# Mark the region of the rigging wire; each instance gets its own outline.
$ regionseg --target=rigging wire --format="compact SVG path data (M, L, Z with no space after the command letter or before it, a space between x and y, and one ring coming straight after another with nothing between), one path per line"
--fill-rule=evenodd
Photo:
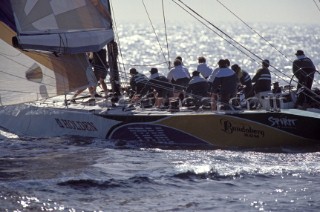
M248 24L244 21L237 15L232 11L224 4L219 0L215 0L219 3L227 10L232 14L246 26L256 34L262 39L269 45L273 48L279 53L286 58L289 62L293 63L293 61L288 58L285 54L278 49L270 42L266 39L259 33L255 30ZM287 75L283 74L284 76L288 77ZM317 84L319 84L318 81ZM318 8L319 10L319 7Z
M151 25L154 33L156 37L158 43L162 54L166 62L167 62L166 57L160 43L159 38L154 27L150 18L150 16L147 9L145 4L144 1L145 0L142 0L143 5L145 9L145 11L147 15Z
M215 0L219 3L227 10L232 14L246 26L256 34L262 39L270 46L276 50L279 53L286 58L289 62L293 63L293 61L288 58L284 53L279 50L271 43L255 30L244 21L232 11L227 7L219 0ZM292 76L289 83L290 85L292 80L298 84L300 83L296 80L295 79L294 81ZM320 9L319 7L314 0L314 2L316 5L320 13ZM315 93L310 89L306 88L304 88L310 92ZM287 77L289 76L283 73L282 74ZM318 81L313 80L318 84L319 85ZM281 79L285 81L282 77L279 76ZM319 73L316 69L315 72ZM301 69L298 70L301 70L302 69L299 67L297 67ZM309 75L306 76L310 77ZM273 73L273 74L277 75L274 73ZM274 69L277 70L279 69ZM271 67L273 67L272 65ZM307 74L306 72L305 74Z
M227 42L232 46L248 57L252 60L258 63L258 61L252 57L247 53L244 51L245 50L251 54L259 59L259 61L262 61L263 59L259 57L259 56L252 52L248 49L238 42L236 41L230 36L214 25L206 19L196 12L186 5L184 6L188 8L192 11L192 12L199 16L200 18L204 20L205 21L200 20L199 18L192 14L186 9L184 8L176 2L174 1L176 0L171 0L176 4L182 9L186 11L186 12L197 20L205 26L210 30ZM224 35L230 39L229 41L220 34L213 29L208 26L209 25L204 22L210 23L208 24L212 26L215 28ZM239 45L244 49L243 51L241 48L237 47L234 43L235 43ZM274 75L280 78L282 77L275 73L274 74ZM274 68L276 68L271 65L270 66ZM182 2L180 0L178 1ZM183 1L182 4L184 4ZM290 78L289 75L288 78ZM281 73L280 70L279 72Z
M170 65L171 67L170 61L170 57L169 46L168 42L167 29L165 14L164 7L164 0L162 0L162 6L163 16L165 31L165 36L166 42L167 52L168 62L169 60L168 65L168 70L170 70Z
M126 69L127 66L132 67L136 66L136 67L140 66L141 67L158 66L158 65L167 64L167 62L164 62L156 64L146 64L148 65L140 64L130 64L122 62L119 61L119 57L117 60L118 60L117 63L121 66L123 71L119 70L119 74L121 74L121 79L123 79L124 81L121 80L121 84L128 84L129 80L130 82L130 77L129 77L127 72ZM119 53L121 58L125 58L123 56L121 45L117 28L117 24L115 16L115 14L113 6L110 1L110 5L113 16L112 21L113 19L113 28L116 35L116 39L119 47ZM123 59L122 60L123 62Z
M143 1L142 2L143 4L154 32L154 34L155 34L161 50L162 54L165 59L165 62L163 62L156 64L149 64L145 65L141 64L130 64L124 63L119 61L119 57L117 60L118 64L122 66L123 72L121 71L118 72L124 74L120 77L123 79L129 79L131 78L126 75L128 74L125 70L127 69L124 67L129 66L139 66L143 67L156 66L169 63L166 58L161 47L159 39L154 27L153 28L152 22L148 13L148 11ZM120 40L117 28L117 22L116 24L115 14L113 6L110 0L110 7L113 15L112 17L113 27L116 37L117 42L118 42L120 57L124 59L123 55ZM122 76L124 75L125 77ZM123 82L126 83L128 82ZM123 59L122 60L123 62Z
M193 17L205 26L210 30L227 42L232 46L248 57L252 60L258 63L258 61L252 57L247 53L244 51L245 50L251 54L259 59L259 61L262 61L263 59L245 47L243 45L236 41L230 36L214 25L206 19L192 9L186 5L185 6L191 10L194 13L204 20L205 21L200 20L199 18L192 14L187 10L180 5L174 0L171 0L176 4L180 7L180 8L184 10ZM208 26L205 22L210 23L208 24L212 26L215 28L224 35L228 37L231 40L228 40L221 35L213 29ZM244 49L243 51L241 48L237 47L234 43L235 43L239 45ZM280 78L282 77L275 73L274 74L274 75ZM271 65L270 66L272 67L276 69L276 68ZM179 0L178 0L178 1L182 2ZM182 4L184 4L183 1ZM280 73L282 72L280 71L279 71ZM290 78L289 75L288 78Z
M118 48L120 56L122 59L123 61L123 57L121 45L118 33L116 20L115 17L115 13L113 7L110 0L110 6L112 13L112 27L114 30L112 31L114 31L116 35L117 45L118 43ZM118 64L122 64L123 65L122 67L124 71L125 78L128 78L125 66L124 67L124 63L120 63L119 58L117 58L118 61L117 62ZM122 83L121 80L120 83Z
M316 2L317 1L313 0L319 12L320 12L320 8ZM320 3L320 0L319 1Z
M135 67L133 66L142 67L151 67L149 66L154 67L159 66L165 64L167 64L167 62L163 62L159 63L149 64L144 65L146 64L135 64L121 63L119 63L126 66Z
M238 47L233 44L235 43L239 45L245 50L250 53L257 58L262 61L263 59L256 55L244 46L240 44L240 43L236 41L230 36L219 28L206 19L198 13L183 2L180 0L176 0L178 1L186 7L187 8L184 8L174 0L171 0L176 4L182 9L186 11L186 12L197 20L213 32L231 45L250 58L254 61L256 61L255 59ZM208 24L212 26L214 29L218 31L219 32L214 31L213 29L208 26ZM221 35L227 36L226 37L231 40L228 40ZM187 11L190 10L191 12ZM217 33L220 32L221 34ZM234 43L230 42L233 41ZM196 15L193 15L194 14ZM196 17L197 16L199 17ZM200 20L201 19L203 20Z
M177 0L178 1L182 4L189 10L193 13L195 14L202 19L207 23L213 27L225 36L231 40L230 42L216 32L214 31L205 24L205 26L212 30L214 32L223 39L240 51L250 58L256 62L258 62L239 48L240 47L235 46L231 41L237 44L242 48L244 49L257 58L262 61L263 59L259 56L241 44L233 39L233 38L216 26L202 16L198 13L183 2L181 0ZM291 77L287 75L277 68L270 64L270 67L277 71L282 75L287 77L289 80L290 78ZM291 79L290 81L285 79L279 75L274 72L273 73L274 75L280 78L284 81L288 83L291 83L291 81L298 83L298 81L297 80L293 80ZM175 3L176 0L171 0L184 10L199 21L199 19L197 18L192 14L176 2ZM314 93L311 89L306 88L308 91ZM204 24L201 20L200 22L203 24Z
M215 0L219 3L227 10L232 14L245 25L250 29L262 39L268 44L282 55L287 59L290 61L288 57L274 46L273 44L266 39L258 32L254 29L248 24L244 21L237 15L232 11L224 4L219 0Z

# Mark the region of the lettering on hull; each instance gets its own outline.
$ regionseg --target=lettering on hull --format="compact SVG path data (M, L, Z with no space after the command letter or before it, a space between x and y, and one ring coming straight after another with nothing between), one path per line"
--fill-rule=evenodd
M142 141L159 141L163 143L170 143L172 142L166 135L163 129L159 126L151 127L147 125L146 126L140 125L141 126L136 126L132 125L127 128L128 130L137 140Z
M55 118L55 120L59 127L62 128L77 130L82 131L97 131L99 130L95 127L94 123L90 122L82 121L76 121L64 119Z
M264 131L255 129L249 125L234 125L230 120L224 119L220 119L220 123L222 127L222 131L223 131L228 134L240 133L244 135L243 136L251 138L258 138L266 136Z
M296 127L296 123L297 119L290 119L285 117L283 118L275 118L272 116L268 118L269 123L270 122L272 127L285 128L294 128Z
M176 129L169 127L161 125L157 125L137 123L132 123L134 124L129 124L121 126L112 133L109 138L113 139L130 140L134 140L144 142L156 143L167 144L179 144L183 145L184 144L199 145L203 146L204 145L209 145L208 143L192 135Z

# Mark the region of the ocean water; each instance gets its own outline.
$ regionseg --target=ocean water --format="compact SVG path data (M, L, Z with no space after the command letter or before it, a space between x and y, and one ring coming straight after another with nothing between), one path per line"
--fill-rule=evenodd
M198 64L197 57L204 56L207 60L207 64L213 68L218 68L217 64L220 59L229 59L231 64L238 64L242 69L247 71L252 77L261 66L261 59L268 59L270 62L270 70L272 74L272 81L278 81L282 85L286 85L290 83L296 86L296 79L292 77L292 63L296 58L295 54L298 49L302 49L305 53L314 63L318 70L320 69L320 54L319 50L320 30L320 25L267 24L253 24L247 23L247 25L237 23L231 24L226 24L222 23L218 24L213 23L215 26L198 24L167 25L165 31L165 26L161 24L151 26L143 24L124 24L117 27L118 31L117 35L120 39L119 46L120 52L121 72L123 79L128 79L128 72L131 67L136 67L138 71L143 73L149 76L151 67L157 67L160 73L166 75L168 72L168 61L172 64L176 56L181 56L183 60L183 64L188 68L190 73L195 70ZM319 86L320 80L319 74L316 74L314 86Z
M207 150L187 150L148 148L129 146L117 146L113 141L64 138L30 139L9 139L0 141L0 211L320 211L319 192L320 152L294 152L287 150L281 153L255 151Z
M171 149L139 145L111 140L63 137L59 138L18 138L14 135L0 136L0 211L320 211L320 152L316 149L283 149L280 153L269 150L225 150L221 149L197 150L183 148ZM190 72L197 66L197 56L203 55L214 68L220 58L229 58L232 64L237 63L252 75L260 65L259 60L253 60L211 31L199 25L170 25L168 29L169 53L170 57L165 59L157 42L151 29L143 25L126 24L117 26L120 41L122 76L126 76L129 68L134 66L147 75L150 67L156 66L164 75L167 70L165 62L174 59L176 55L181 55ZM320 26L268 25L252 25L269 43L265 43L260 37L244 26L220 24L222 30L261 58L269 59L275 68L273 79L285 83L291 79L291 63L297 49L303 49L319 68L320 62L319 52ZM157 26L160 45L165 46L165 34L162 28ZM270 46L271 42L277 50ZM282 73L281 77L276 75Z

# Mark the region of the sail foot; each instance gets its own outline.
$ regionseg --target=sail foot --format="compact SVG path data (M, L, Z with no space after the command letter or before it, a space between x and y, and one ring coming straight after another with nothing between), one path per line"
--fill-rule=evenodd
M44 51L53 52L61 54L75 54L87 52L96 52L103 48L107 43L113 40L114 35L112 30L98 30L100 31L80 32L65 33L45 34L32 34L20 35L12 38L13 46L25 50L37 50Z

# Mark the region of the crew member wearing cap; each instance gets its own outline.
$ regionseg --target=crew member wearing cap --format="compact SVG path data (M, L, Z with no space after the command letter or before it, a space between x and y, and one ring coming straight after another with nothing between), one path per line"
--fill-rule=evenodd
M148 91L149 89L147 83L148 85L148 79L144 74L140 73L135 69L137 68L131 68L130 71L131 78L130 81L130 86L132 90L134 93L135 97L141 96L145 95Z
M262 68L258 69L255 75L252 79L252 83L256 83L253 86L255 94L257 94L261 92L270 91L271 91L271 76L270 72L268 68L270 64L269 60L263 60L262 63Z
M297 90L299 90L302 86L306 87L306 90L299 95L296 103L296 107L301 106L305 101L306 100L309 104L311 99L310 97L312 84L314 78L314 74L316 70L314 65L311 59L305 56L304 52L301 50L297 50L296 54L295 54L297 58L293 63L292 68L293 73L298 80Z
M165 76L159 74L157 68L151 68L150 73L149 81L148 85L153 89L156 91L156 97L155 106L158 107L164 106L167 101L168 103L169 98L173 96L173 86Z
M246 71L242 70L240 66L237 64L235 64L231 66L231 68L236 74L239 80L239 82L243 87L244 85L244 90L243 88L244 94L246 99L253 96L254 94L253 90L252 81L250 76Z

